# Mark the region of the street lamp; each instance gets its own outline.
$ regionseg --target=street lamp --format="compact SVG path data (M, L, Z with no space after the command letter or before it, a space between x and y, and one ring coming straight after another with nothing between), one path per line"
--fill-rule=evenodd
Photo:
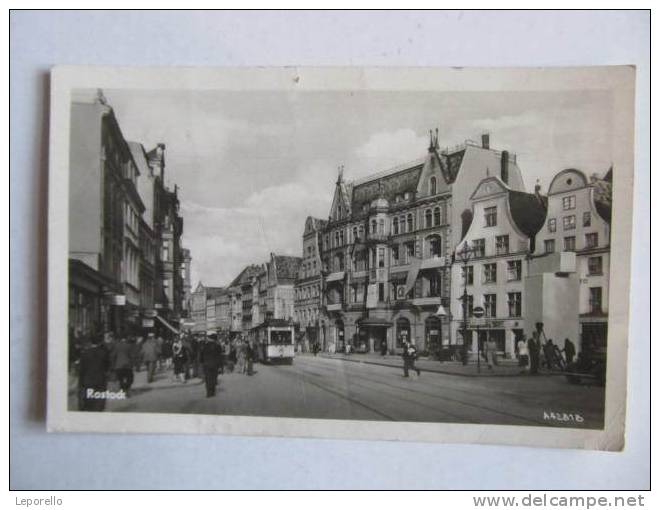
M463 343L461 351L462 362L463 366L468 364L467 330L468 299L467 288L467 265L471 258L474 254L474 250L467 241L466 241L457 253L458 258L463 265L463 277L464 287L463 296L458 300L461 300L463 304L463 318L462 337Z

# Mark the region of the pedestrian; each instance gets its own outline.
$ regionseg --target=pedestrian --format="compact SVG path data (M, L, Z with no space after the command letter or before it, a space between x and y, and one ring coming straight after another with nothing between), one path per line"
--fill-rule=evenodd
M79 409L82 411L94 411L99 412L104 410L106 402L105 396L99 397L107 390L108 374L110 367L110 357L107 348L104 344L104 338L100 335L96 335L92 337L92 344L84 347L81 352L80 356L79 379Z
M200 347L200 358L199 360L204 372L204 377L206 389L206 398L214 397L216 393L218 374L221 362L222 351L215 335L207 336L205 342Z
M572 365L576 352L575 346L569 338L565 338L564 347L563 351L566 359L567 366Z
M237 340L234 340L230 342L229 347L229 352L228 357L229 363L228 367L230 373L233 373L237 360L237 355L236 344Z
M129 397L130 389L133 383L134 377L133 369L135 353L134 348L134 342L132 338L129 342L124 336L115 346L111 354L111 363L121 390Z
M518 364L521 369L521 373L525 373L529 367L529 352L526 340L523 335L517 343L518 353Z
M549 370L553 369L555 365L555 357L554 344L552 339L548 339L543 346L543 353L544 355L546 368Z
M157 363L160 355L159 347L153 332L147 334L147 338L143 343L141 349L141 354L142 360L146 367L147 373L147 383L153 383Z
M497 345L494 339L491 337L486 341L485 348L486 346L485 354L487 365L490 370L492 370L494 365L497 365Z
M172 346L173 352L174 379L184 383L188 382L185 373L188 360L188 351L185 347L181 338L177 337Z
M530 361L530 375L538 375L539 370L540 358L540 349L541 349L538 332L534 331L528 341L527 345L529 353Z
M254 347L252 342L248 342L246 349L246 353L247 373L248 377L254 375L253 366L256 356L256 350Z
M236 365L238 373L245 374L247 369L246 362L246 348L245 343L242 339L238 344L236 349L237 361Z
M172 340L168 338L163 340L161 354L161 358L164 364L166 371L172 366Z
M382 357L385 357L387 353L387 342L384 340L382 340L380 346L380 352Z
M158 371L162 371L164 368L164 363L162 357L162 355L163 345L165 341L163 337L159 334L156 338L156 342L158 355L157 360L157 365Z
M403 351L402 355L404 364L404 377L409 377L409 371L412 370L416 372L419 377L421 374L420 370L415 366L415 361L417 357L417 349L410 341L406 341L403 347Z

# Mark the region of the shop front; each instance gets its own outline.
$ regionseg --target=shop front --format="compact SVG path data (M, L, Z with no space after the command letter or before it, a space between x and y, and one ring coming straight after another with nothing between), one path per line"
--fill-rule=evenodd
M357 331L355 345L356 352L381 352L388 349L388 330L392 327L392 323L385 319L377 318L364 318L357 321Z

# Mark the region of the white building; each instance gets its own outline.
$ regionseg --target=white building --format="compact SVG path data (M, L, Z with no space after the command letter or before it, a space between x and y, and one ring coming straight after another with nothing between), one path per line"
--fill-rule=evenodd
M595 348L606 347L609 292L611 195L612 169L608 171L604 179L592 177L591 182L581 170L567 169L557 174L551 183L548 192L548 210L545 225L539 233L535 256L540 256L553 253L575 253L575 268L577 283L576 293L579 312L579 338L570 338L579 350L585 346ZM561 347L567 334L554 339ZM555 320L562 321L561 316Z
M451 339L458 344L462 344L464 322L463 295L467 289L467 339L469 351L475 356L477 351L477 336L474 332L478 325L479 340L482 345L488 339L494 339L502 356L514 357L517 342L524 334L524 319L526 312L526 302L524 292L524 281L527 274L527 259L534 250L535 236L544 223L547 201L537 192L533 194L513 190L498 177L493 176L482 179L470 197L472 214L470 225L455 251L455 263L452 269L451 309L453 334ZM473 309L478 306L485 309L485 319L477 320L472 318ZM462 257L461 251L465 245L471 248L470 257Z

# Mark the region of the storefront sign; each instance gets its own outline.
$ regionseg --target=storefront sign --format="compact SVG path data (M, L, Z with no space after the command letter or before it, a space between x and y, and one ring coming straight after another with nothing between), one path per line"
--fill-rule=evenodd
M126 304L126 296L124 295L114 295L110 296L109 301L111 305L120 306L125 306Z

